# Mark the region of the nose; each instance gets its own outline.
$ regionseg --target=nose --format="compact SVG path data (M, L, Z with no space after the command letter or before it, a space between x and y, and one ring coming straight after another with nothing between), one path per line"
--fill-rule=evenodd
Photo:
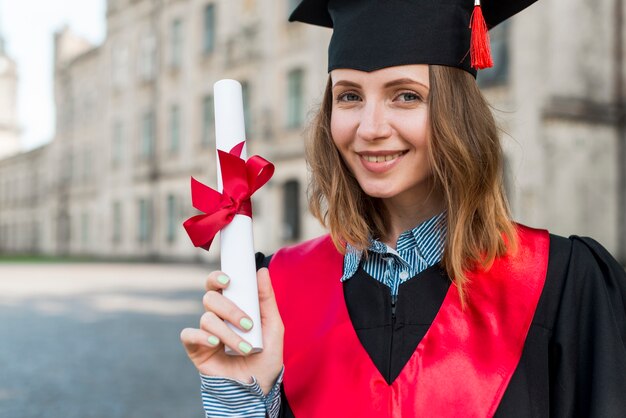
M387 138L391 135L392 131L390 124L388 123L386 111L384 103L379 102L369 101L363 108L359 126L357 130L357 135L363 139L368 141L372 141Z

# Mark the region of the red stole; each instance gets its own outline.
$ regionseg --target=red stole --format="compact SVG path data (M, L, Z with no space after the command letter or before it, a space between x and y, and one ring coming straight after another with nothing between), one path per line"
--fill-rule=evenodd
M285 327L284 360L285 365L284 388L289 404L297 418L316 417L413 417L422 416L445 417L488 417L494 414L521 356L524 344L546 278L549 244L548 232L518 226L519 250L515 255L497 258L489 271L469 275L468 300L465 310L461 310L460 300L455 286L451 286L431 326L400 374L391 385L387 384L361 344L350 320L344 299L342 283L343 256L336 250L328 235L278 252L272 258L270 269L278 305Z

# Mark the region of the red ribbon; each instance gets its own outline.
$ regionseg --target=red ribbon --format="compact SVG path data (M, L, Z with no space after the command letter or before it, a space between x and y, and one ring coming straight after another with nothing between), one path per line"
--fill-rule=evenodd
M192 203L195 208L205 213L194 216L186 220L183 225L195 246L208 250L216 234L231 222L236 214L241 214L252 217L252 210L250 198L252 194L269 181L274 172L274 165L260 156L254 156L245 161L240 156L245 142L241 142L229 152L218 150L223 186L223 192L220 193L196 180L192 177L191 182Z

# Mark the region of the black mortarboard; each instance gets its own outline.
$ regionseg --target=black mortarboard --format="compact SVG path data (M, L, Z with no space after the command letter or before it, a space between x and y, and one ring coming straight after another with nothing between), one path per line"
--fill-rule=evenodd
M489 45L486 30L493 27L527 7L537 0L484 0L480 2L473 0L303 0L292 13L289 20L333 28L333 34L329 46L328 71L338 68L347 68L370 71L392 66L408 64L436 64L457 67L476 74L475 68L490 67ZM470 44L472 49L473 62L470 55Z

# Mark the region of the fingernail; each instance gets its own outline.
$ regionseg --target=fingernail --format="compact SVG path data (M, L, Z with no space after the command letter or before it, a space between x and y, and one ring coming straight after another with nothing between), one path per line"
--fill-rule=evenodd
M247 343L242 341L243 342L240 342L238 346L241 351L246 354L248 354L252 349L251 345Z
M253 324L251 320L247 318L242 318L240 321L240 326L246 330L250 330L252 328Z
M216 279L222 284L227 284L229 282L229 278L225 275L221 275Z
M209 336L208 339L209 344L214 345L212 346L217 346L219 344L219 340L218 338L214 336Z

